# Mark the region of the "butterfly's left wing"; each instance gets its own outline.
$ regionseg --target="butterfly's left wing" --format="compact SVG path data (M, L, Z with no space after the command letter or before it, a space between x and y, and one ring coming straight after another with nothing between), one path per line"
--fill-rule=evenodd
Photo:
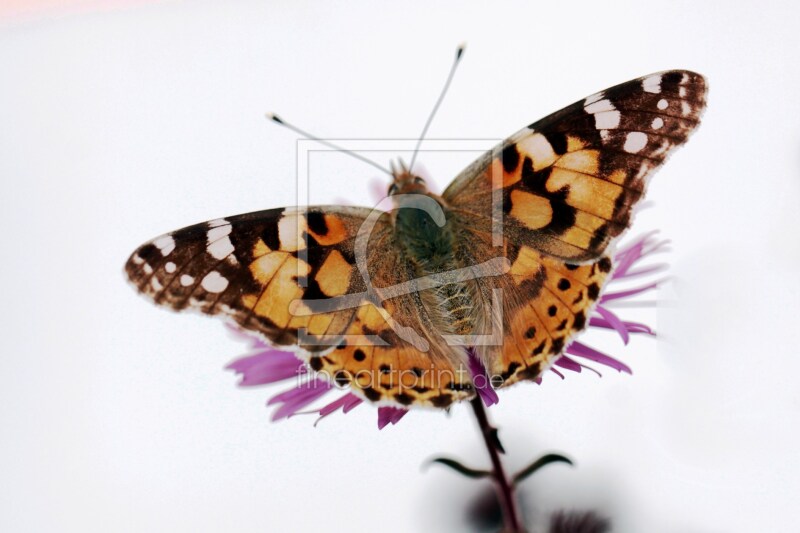
M504 290L504 345L501 356L485 354L484 359L491 372L507 378L507 383L537 376L548 362L558 356L574 333L584 328L611 265L605 254L608 244L628 227L634 206L642 198L649 178L675 148L684 144L698 123L705 106L706 82L701 75L687 71L667 71L636 79L595 94L526 127L467 168L442 194L453 215L454 223L464 235L466 255L482 261L484 249L502 244L502 253L512 262L512 270L505 276L483 280Z
M437 345L434 326L422 303L412 267L399 255L387 213L358 207L323 206L319 207L273 209L209 221L175 231L141 245L130 257L125 267L128 278L138 290L157 304L176 310L195 310L210 315L220 315L235 321L240 327L259 334L269 343L297 351L313 370L324 373L341 385L351 384L353 392L370 401L401 405L413 404L443 407L474 394L468 373L460 372L460 360Z

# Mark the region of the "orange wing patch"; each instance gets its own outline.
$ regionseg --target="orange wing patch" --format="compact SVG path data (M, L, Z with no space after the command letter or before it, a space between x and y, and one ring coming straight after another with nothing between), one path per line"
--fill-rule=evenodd
M359 308L356 319L351 323L342 342L332 351L324 355L311 357L309 364L314 370L327 375L340 386L350 386L353 392L372 402L392 403L407 406L412 404L443 408L474 395L472 380L466 365L454 364L447 357L437 357L434 352L420 352L397 336L383 317L369 304ZM378 336L381 346L373 342Z
M601 288L612 266L609 257L604 257L592 264L579 266L567 264L526 247L521 247L509 273L512 283L506 286L516 297L510 300L505 310L507 315L504 339L500 357L493 359L488 369L491 376L499 376L499 384L506 386L522 380L537 379L546 368L566 347L573 336L585 328L588 321L588 315L599 296Z

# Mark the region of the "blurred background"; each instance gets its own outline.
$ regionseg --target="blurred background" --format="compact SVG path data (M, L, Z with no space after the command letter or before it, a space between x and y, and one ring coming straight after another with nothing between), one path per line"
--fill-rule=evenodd
M325 138L408 139L418 135L446 76L457 43L469 43L464 60L429 134L434 139L498 139L586 95L634 77L669 68L688 68L707 75L711 90L702 128L653 180L647 207L637 216L631 235L657 229L672 242L670 282L640 305L617 309L621 317L650 323L660 332L657 339L637 337L626 347L611 333L590 332L582 339L630 364L633 376L605 369L601 378L587 372L505 390L490 414L500 428L511 471L547 450L569 454L577 466L551 465L525 482L524 505L533 529L557 509L593 510L609 518L618 532L736 532L793 530L800 472L798 317L800 166L800 40L795 3L731 2L408 3L377 6L373 3L156 1L70 2L53 0L0 3L0 126L2 331L0 345L0 531L196 531L469 531L467 508L489 485L434 467L424 473L420 466L433 455L453 455L478 468L489 464L467 406L456 406L449 415L417 411L379 433L375 409L364 405L346 415L334 414L313 428L313 415L272 424L263 402L281 388L240 390L224 365L246 350L216 320L158 310L136 295L123 279L122 266L134 247L157 235L201 220L296 203L297 136L264 120L269 110ZM373 205L368 188L377 171L339 153L311 152L309 192L311 202ZM430 152L420 156L433 180L443 188L476 154Z

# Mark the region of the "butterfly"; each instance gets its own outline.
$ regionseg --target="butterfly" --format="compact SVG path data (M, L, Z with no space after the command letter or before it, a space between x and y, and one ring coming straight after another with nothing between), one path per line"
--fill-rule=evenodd
M633 209L643 196L649 179L674 149L683 144L697 126L705 106L706 82L700 74L674 69L623 83L592 95L523 128L472 163L439 195L429 192L424 179L403 165L392 170L390 210L340 206L277 208L204 222L163 235L139 247L126 262L125 273L138 291L159 305L226 317L275 346L296 351L313 370L371 402L387 405L445 407L476 395L468 358L475 357L483 364L494 388L538 378L586 325L613 267L609 253L614 241L629 227Z

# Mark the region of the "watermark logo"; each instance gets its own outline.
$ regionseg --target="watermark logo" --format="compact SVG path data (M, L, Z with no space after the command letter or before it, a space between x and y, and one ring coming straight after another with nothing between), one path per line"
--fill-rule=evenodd
M390 198L385 198L375 206L362 223L355 238L354 251L356 266L365 286L365 291L324 299L292 301L289 311L295 316L304 316L341 311L372 305L395 335L422 353L430 349L429 341L411 326L398 323L383 305L386 301L409 294L485 277L499 276L509 271L510 265L506 257L494 257L482 263L424 275L391 286L375 288L368 269L368 248L371 235L383 215L397 207L421 210L440 228L447 224L446 214L441 204L432 197L424 194L397 194ZM490 333L461 335L441 334L446 345L461 346L501 345L503 340L502 323L503 296L501 289L494 289L484 316L489 317ZM311 159L314 153L324 153L332 150L320 150L317 140L298 140L298 188L297 208L300 213L307 207L311 183ZM333 346L345 341L352 346L363 345L386 346L387 342L377 334L365 335L310 335L305 328L299 328L298 337L300 345ZM502 171L497 167L489 167L492 171L492 245L503 246L502 225ZM438 152L473 152L489 158L492 154L485 149L487 142L496 143L495 139L467 140L440 140L427 141L437 146L431 150ZM348 140L346 149L393 152L403 151L409 141ZM299 250L299 259L308 259L301 254L307 253L307 246ZM342 146L342 140L336 140ZM399 382L403 377L397 376Z

